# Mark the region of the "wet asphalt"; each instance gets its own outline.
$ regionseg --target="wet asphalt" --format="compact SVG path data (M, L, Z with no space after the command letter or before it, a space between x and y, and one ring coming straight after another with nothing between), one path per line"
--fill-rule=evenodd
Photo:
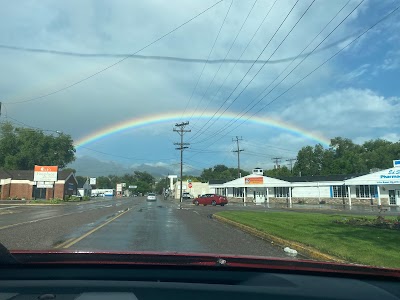
M364 208L356 208L351 211L345 211L332 209L326 210L314 207L293 208L277 207L268 207L264 205L243 205L231 203L226 206L195 206L188 201L181 204L170 200L165 200L160 197L155 202L147 202L144 197L109 199L103 198L81 203L69 203L65 205L48 205L42 206L20 205L13 203L0 205L0 242L10 249L29 250L44 250L48 249L90 251L146 251L169 252L187 252L248 255L288 258L297 259L287 255L282 248L260 239L229 225L219 222L212 217L213 213L229 210L236 210L247 211L252 210L268 212L277 211L288 211L328 213L377 214L377 210ZM399 214L398 210L386 213Z
M189 203L185 203L181 206L176 202L159 199L154 202L147 202L145 198L137 197L112 200L106 199L78 205L42 206L0 206L0 242L10 249L32 249L39 250L46 249L92 251L147 251L170 252L189 252L204 253L250 255L296 259L286 254L283 249L233 227L219 222L212 218L212 213L238 208L227 206L223 207L201 206L197 207Z

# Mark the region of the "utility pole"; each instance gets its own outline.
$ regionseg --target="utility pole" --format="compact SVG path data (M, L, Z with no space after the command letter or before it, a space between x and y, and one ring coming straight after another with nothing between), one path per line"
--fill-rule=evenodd
M180 196L180 207L181 209L182 198L183 190L182 192L183 186L183 150L188 148L189 143L184 143L183 141L183 137L186 132L191 132L191 130L185 130L185 128L189 123L189 121L185 122L175 124L175 128L172 130L180 135L180 142L178 143L174 143L174 145L180 146L176 148L176 150L180 150Z
M275 157L271 159L274 161L275 161L275 169L278 169L279 167L279 163L282 158L280 157Z
M231 140L234 142L236 141L237 146L237 150L232 151L232 152L236 152L237 153L238 167L238 178L240 178L241 177L240 172L240 152L245 151L242 149L240 149L239 142L240 141L242 140L242 137L239 138L237 135L236 138Z
M292 158L285 160L288 161L290 166L290 171L292 174L293 166L293 162L297 160L295 158Z

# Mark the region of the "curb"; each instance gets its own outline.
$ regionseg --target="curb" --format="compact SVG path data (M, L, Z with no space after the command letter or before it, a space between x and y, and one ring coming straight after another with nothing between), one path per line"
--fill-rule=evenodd
M59 204L54 204L38 203L22 203L18 204L0 204L0 206L63 206L67 204L57 203Z
M283 247L289 247L296 250L301 254L307 257L318 260L336 262L343 263L347 262L331 255L323 253L312 247L310 247L300 243L284 239L261 231L249 226L242 224L238 222L227 219L218 215L213 215L213 217L219 221L236 227L261 239L273 242L273 243Z

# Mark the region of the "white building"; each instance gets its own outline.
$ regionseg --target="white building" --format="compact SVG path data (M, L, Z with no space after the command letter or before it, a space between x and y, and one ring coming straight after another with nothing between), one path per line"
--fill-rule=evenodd
M182 192L185 193L185 192L190 193L193 197L197 197L204 194L209 193L210 189L209 187L209 183L195 182L191 182L183 181L182 184ZM175 199L179 199L180 197L180 181L177 181L174 186L173 192L174 194Z
M370 205L389 205L400 206L400 161L394 161L394 167L392 168L368 174L314 176L293 177L281 178L280 179L263 176L262 169L258 168L253 170L253 174L227 182L216 182L210 181L209 188L209 192L223 195L228 197L230 201L264 203L286 203L291 206L293 203L314 204L342 204L351 206L355 204Z

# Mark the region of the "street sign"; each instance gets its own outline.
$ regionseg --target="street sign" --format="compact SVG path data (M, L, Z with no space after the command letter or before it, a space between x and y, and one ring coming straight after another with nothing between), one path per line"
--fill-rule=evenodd
M41 166L35 165L34 170L34 181L46 181L53 182L57 181L58 170L58 166Z
M116 189L117 192L122 192L122 184L117 184Z
M188 185L189 188L192 188L192 184L191 181Z
M122 187L126 187L126 183L122 183Z
M190 183L193 181L190 179L188 179L187 182Z
M96 178L90 178L89 180L89 184L92 185L96 185Z
M135 185L131 185L130 184L129 189L135 189L138 187Z

